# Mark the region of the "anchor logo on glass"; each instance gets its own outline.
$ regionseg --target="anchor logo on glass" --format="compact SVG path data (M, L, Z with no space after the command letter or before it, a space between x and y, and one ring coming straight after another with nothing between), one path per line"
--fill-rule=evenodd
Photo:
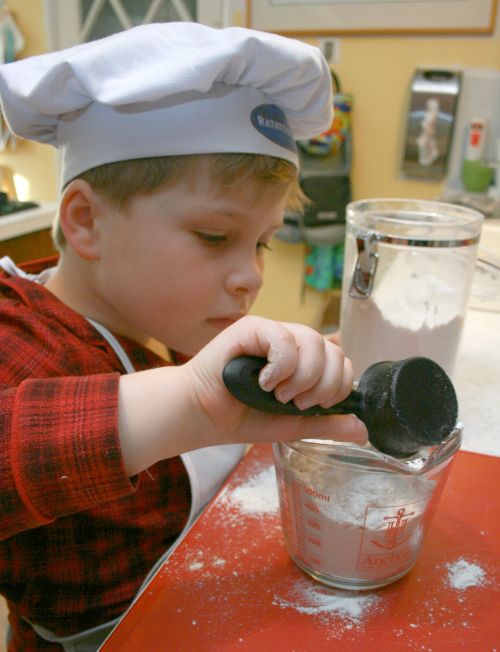
M383 521L386 521L386 528L381 541L372 539L372 543L379 547L391 550L399 546L409 539L412 533L407 531L407 525L410 519L416 512L407 512L405 507L403 507L398 510L394 516L385 516Z

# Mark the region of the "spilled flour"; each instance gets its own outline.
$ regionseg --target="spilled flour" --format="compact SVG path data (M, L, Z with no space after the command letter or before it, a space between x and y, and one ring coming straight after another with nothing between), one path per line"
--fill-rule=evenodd
M377 606L381 599L379 595L336 590L317 584L311 584L310 580L300 579L283 595L274 594L273 604L283 608L293 609L300 613L312 616L333 617L348 621L347 628L361 624L363 619Z
M479 565L468 562L465 558L461 558L456 561L457 562L445 564L448 571L447 581L450 587L454 589L461 590L471 587L484 585L486 581L486 573Z
M234 490L224 492L221 496L221 500L235 507L240 511L249 514L260 515L277 513L279 507L276 477L274 467L270 466L254 474L244 483L238 486Z

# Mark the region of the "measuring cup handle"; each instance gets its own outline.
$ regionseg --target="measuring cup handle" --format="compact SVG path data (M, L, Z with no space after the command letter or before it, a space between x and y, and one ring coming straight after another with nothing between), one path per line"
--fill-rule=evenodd
M223 371L223 380L227 388L233 396L246 405L257 410L269 413L308 416L320 416L336 414L360 414L361 402L361 396L358 392L354 391L343 401L330 408L322 408L319 404L301 411L293 402L283 403L277 400L273 392L266 392L260 386L258 381L260 372L268 362L265 358L253 356L240 356L228 362Z

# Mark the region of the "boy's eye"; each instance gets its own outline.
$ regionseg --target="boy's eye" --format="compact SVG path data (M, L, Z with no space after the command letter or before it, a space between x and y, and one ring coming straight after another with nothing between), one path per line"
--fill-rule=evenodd
M201 232L196 232L196 236L202 241L207 244L211 245L215 245L220 244L226 242L227 238L224 234L216 234Z
M196 231L195 234L203 243L212 246L214 246L226 243L228 239L227 235L223 234L218 234ZM258 251L265 249L271 251L271 248L267 242L258 242L256 247Z

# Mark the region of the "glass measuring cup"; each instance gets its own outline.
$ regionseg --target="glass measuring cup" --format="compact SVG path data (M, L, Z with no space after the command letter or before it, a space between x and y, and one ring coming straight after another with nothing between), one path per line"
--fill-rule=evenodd
M345 251L340 326L343 348L353 363L356 379L370 364L383 360L395 360L417 355L434 359L451 377L461 334L475 268L477 246L483 221L482 214L471 209L441 202L401 199L370 199L351 203L347 206Z
M460 425L440 446L422 450L406 460L395 459L372 448L334 442L306 441L273 443L283 531L286 547L291 557L300 568L319 581L338 588L354 590L373 589L393 582L409 572L416 561L447 477L453 455L460 448L462 429Z

